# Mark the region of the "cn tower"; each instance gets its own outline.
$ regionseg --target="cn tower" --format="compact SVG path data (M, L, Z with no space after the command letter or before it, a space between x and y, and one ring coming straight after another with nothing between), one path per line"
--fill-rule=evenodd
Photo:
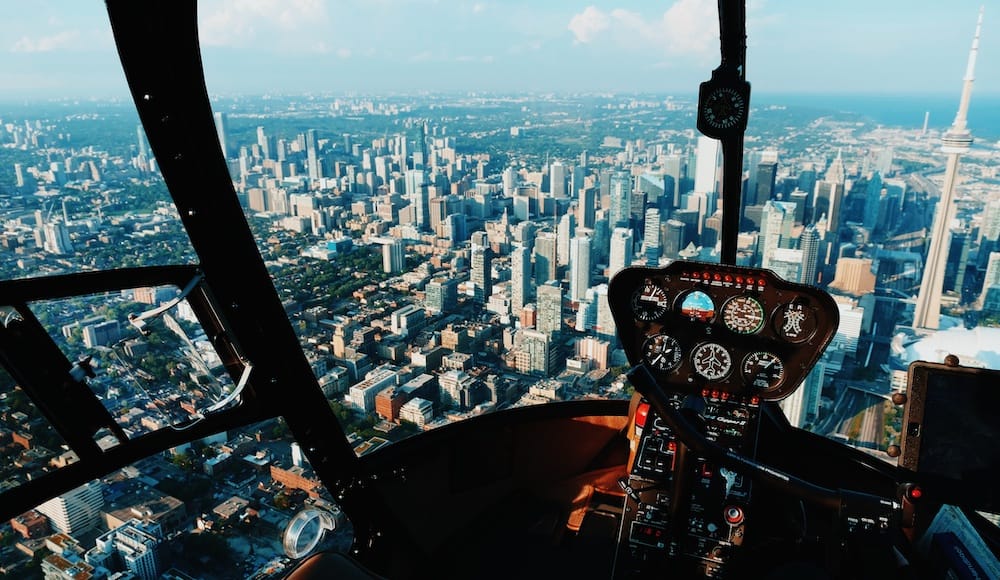
M976 30L969 56L959 108L952 125L942 138L942 152L947 154L946 170L941 195L937 207L930 237L930 244L922 280L916 303L913 324L914 328L937 329L939 325L941 297L950 242L950 224L954 218L955 208L953 201L960 155L968 151L973 140L971 133L967 127L967 116L974 78L974 73L984 9L980 8Z

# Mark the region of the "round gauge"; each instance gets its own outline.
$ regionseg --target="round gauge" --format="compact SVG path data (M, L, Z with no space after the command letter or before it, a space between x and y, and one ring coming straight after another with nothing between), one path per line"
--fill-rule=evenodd
M681 363L681 349L680 345L676 339L666 334L655 334L648 337L644 342L642 346L642 356L644 361L656 370L665 371L669 371L675 369Z
M778 356L770 352L758 351L750 354L743 360L742 371L744 381L751 386L764 391L775 389L780 385L784 377L783 363Z
M715 306L712 298L700 290L696 290L687 294L683 299L681 303L681 314L684 316L696 321L705 322L711 321L715 314Z
M747 111L746 97L734 87L722 86L709 91L700 110L701 118L707 125L714 129L730 129L744 123Z
M711 381L717 381L723 379L729 374L732 367L732 357L726 348L716 343L704 343L697 346L692 353L692 361L695 371L703 377Z
M635 315L639 320L648 321L652 321L662 316L666 311L669 305L666 293L662 288L651 281L647 279L641 288L633 295L632 302L632 308Z
M795 343L803 342L811 338L817 327L817 321L814 311L804 303L796 301L782 305L777 311L774 318L774 324L775 330L780 337L787 341Z
M765 314L762 304L754 297L747 295L741 295L732 298L722 307L722 319L726 327L734 332L741 334L753 334L757 332L764 326Z

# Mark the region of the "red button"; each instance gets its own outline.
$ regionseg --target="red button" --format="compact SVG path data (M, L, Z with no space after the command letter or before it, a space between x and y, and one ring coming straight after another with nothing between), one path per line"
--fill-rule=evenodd
M729 506L725 511L724 515L727 522L732 525L736 525L740 523L744 520L744 514L742 509L737 506Z
M638 428L643 428L645 424L648 413L651 406L647 403L639 403L639 404L636 410L636 414L635 423Z

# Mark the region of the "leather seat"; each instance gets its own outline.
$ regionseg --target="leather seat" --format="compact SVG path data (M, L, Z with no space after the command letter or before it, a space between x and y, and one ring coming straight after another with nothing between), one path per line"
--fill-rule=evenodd
M301 561L285 576L285 580L304 580L325 579L348 580L386 580L381 576L375 574L353 558L345 554L337 552L319 552L308 557Z

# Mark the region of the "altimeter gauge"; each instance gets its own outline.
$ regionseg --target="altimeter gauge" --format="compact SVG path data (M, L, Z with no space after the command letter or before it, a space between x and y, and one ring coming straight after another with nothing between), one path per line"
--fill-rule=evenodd
M711 381L719 381L728 376L732 368L732 357L726 348L719 344L710 342L698 345L692 352L692 363L696 372L701 376Z
M651 321L660 318L667 310L669 306L669 302L665 291L659 286L647 279L641 288L633 295L632 302L632 308L635 315L639 320L646 321Z
M783 364L779 357L771 352L759 351L751 353L745 357L741 370L745 383L761 391L770 391L780 386L784 377L784 369Z
M665 334L655 334L646 338L642 346L642 360L655 369L661 371L671 371L678 367L682 359L682 354L679 342L674 338Z
M752 334L757 332L763 327L765 320L765 312L762 304L754 297L746 295L732 297L722 308L722 319L726 327L732 331L741 334Z

